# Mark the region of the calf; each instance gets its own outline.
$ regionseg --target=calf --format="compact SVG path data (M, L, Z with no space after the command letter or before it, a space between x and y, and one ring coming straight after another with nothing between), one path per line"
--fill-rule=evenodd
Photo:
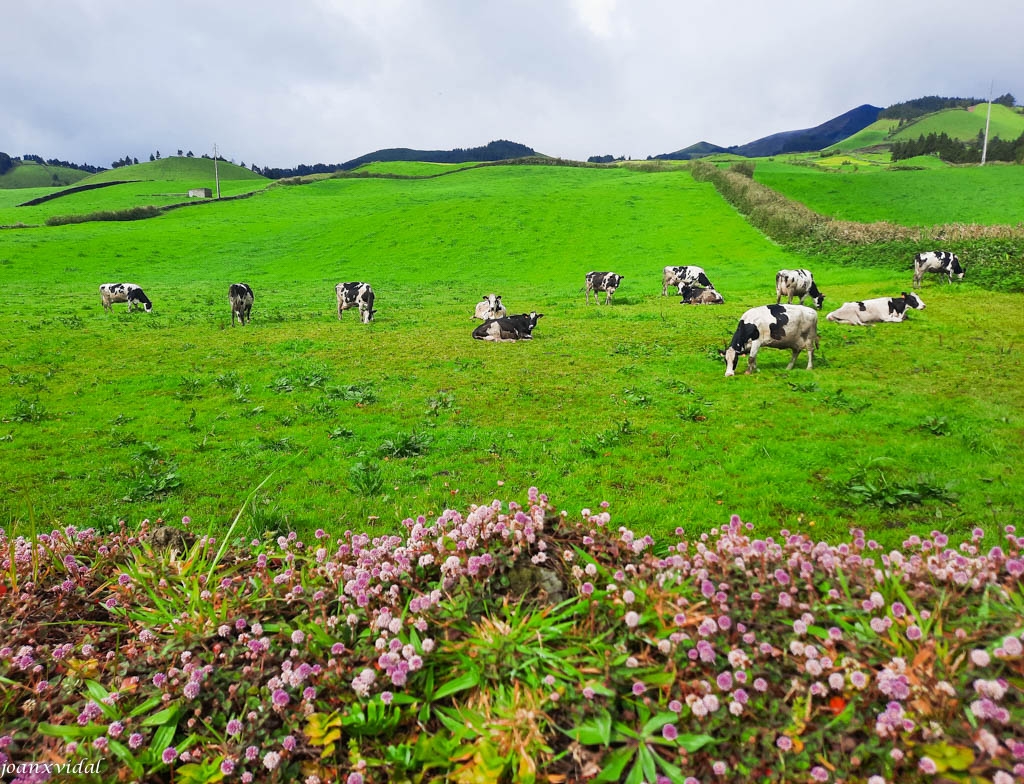
M600 304L597 296L599 292L606 292L606 298L605 305L610 304L613 295L616 290L623 280L624 276L611 272L596 272L592 271L587 273L585 277L585 293L587 304L589 304L589 295L592 290L595 295L595 303Z
M946 251L934 251L915 254L914 259L914 270L913 287L919 289L924 273L931 272L947 275L947 283L951 283L954 275L961 281L964 276L964 270L961 266L958 257L954 253Z
M251 310L254 300L254 295L250 285L243 283L235 283L230 285L229 290L229 301L231 308L232 326L234 326L236 316L243 327L250 319Z
M827 314L827 320L838 323L857 325L885 322L901 322L905 320L909 309L925 310L925 305L917 294L903 292L899 298L878 298L861 301L844 303L840 308Z
M336 285L337 308L338 319L341 320L343 311L357 306L361 322L366 324L371 322L376 311L373 307L375 295L370 284L363 282L344 282Z
M110 311L112 303L128 303L128 311L130 312L137 307L142 307L147 313L152 311L152 303L139 285L131 283L108 283L100 285L101 302L105 310Z
M683 285L698 286L713 289L713 285L707 277L703 268L696 266L665 266L663 272L663 296L667 296L669 286L675 286L681 295Z
M474 339L498 342L509 342L532 339L532 332L538 321L543 315L534 311L529 314L514 315L486 321L481 325L475 328L472 334Z
M493 320L507 316L507 312L502 303L500 295L490 294L483 296L482 301L476 304L474 318L485 320Z
M694 305L707 304L711 305L724 304L724 299L714 288L704 288L687 285L683 285L679 287L679 292L682 297L680 304L690 304Z
M813 354L818 345L817 324L817 312L811 308L799 305L785 305L777 304L752 308L742 315L725 355L726 361L726 377L734 375L739 355L749 353L746 375L756 371L756 356L761 346L792 350L792 358L786 369L792 369L801 350L807 349L808 355L807 370L813 369Z
M784 269L777 272L776 280L777 304L780 304L783 296L788 296L787 304L791 304L793 297L798 297L798 303L802 305L805 297L809 297L819 311L822 307L825 296L818 289L813 279L812 273L805 269L788 270Z

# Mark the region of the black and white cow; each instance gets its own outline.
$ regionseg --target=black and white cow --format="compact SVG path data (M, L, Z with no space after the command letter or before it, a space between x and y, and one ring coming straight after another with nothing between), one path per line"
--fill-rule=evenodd
M606 296L605 305L610 304L613 295L625 276L610 272L597 272L591 271L586 274L585 279L585 293L587 304L589 304L589 295L592 290L595 296L595 303L600 304L598 297L598 292L605 292Z
M507 316L507 312L501 301L501 295L489 294L483 296L482 301L476 304L474 318L484 320L493 320Z
M958 257L954 253L946 251L934 251L915 254L914 259L914 270L913 287L919 289L923 276L927 271L947 276L947 282L951 284L954 275L961 281L964 276L964 270L961 266Z
M128 303L128 312L138 307L142 307L147 313L152 311L152 303L143 291L141 287L133 283L108 283L100 285L101 302L105 310L111 310L112 303Z
M704 287L710 289L715 288L706 275L703 268L696 266L665 266L663 272L663 296L667 296L669 286L675 286L681 295L683 285Z
M777 305L781 303L782 296L788 297L787 303L791 304L794 296L798 298L798 304L802 305L805 297L809 297L819 311L822 307L825 296L819 290L814 282L812 273L805 269L798 269L792 270L784 269L777 272L776 279Z
M734 376L739 355L749 354L746 375L756 371L756 356L761 346L792 350L792 358L786 370L792 369L801 350L808 351L808 370L813 369L813 354L818 345L817 325L818 313L811 308L799 305L774 304L752 308L742 315L737 328L725 353L726 365L725 377Z
M336 285L337 309L338 320L341 320L343 311L352 308L358 308L361 322L365 324L371 322L376 311L373 307L375 295L370 284L363 282L344 282Z
M697 286L683 285L679 287L679 292L682 297L680 304L686 304L697 305L706 304L711 305L724 304L724 300L721 294L712 288L704 288Z
M860 301L844 303L840 308L827 314L827 320L838 323L856 325L886 322L902 322L906 319L909 309L923 310L926 306L917 294L903 292L899 298L877 298Z
M244 283L232 283L229 288L229 302L231 307L232 323L233 327L237 316L240 323L244 326L250 319L251 310L254 300L254 294L250 286Z
M509 342L532 339L532 332L538 321L543 315L534 311L528 314L513 315L486 321L481 325L475 328L472 334L474 339L498 342Z

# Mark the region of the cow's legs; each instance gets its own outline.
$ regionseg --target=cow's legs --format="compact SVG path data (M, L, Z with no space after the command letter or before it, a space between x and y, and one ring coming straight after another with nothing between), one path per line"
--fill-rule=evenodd
M800 348L793 348L792 353L791 360L786 369L787 370L792 370L794 366L800 352Z
M756 357L759 347L759 341L755 340L751 344L747 367L745 374L750 375L756 371Z

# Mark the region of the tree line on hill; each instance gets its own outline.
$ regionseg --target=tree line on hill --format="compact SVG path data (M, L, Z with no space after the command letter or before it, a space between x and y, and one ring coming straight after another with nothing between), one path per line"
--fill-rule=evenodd
M941 160L951 163L980 163L984 144L984 131L979 131L978 137L974 140L967 142L949 137L946 133L922 135L915 140L900 141L894 142L891 146L892 161L896 162L917 156L937 154ZM1015 140L1003 140L998 137L989 138L985 160L1024 163L1024 133Z
M33 154L26 154L20 157L0 152L0 177L23 161L33 162L42 165L80 170L93 174L105 170L101 167L97 167L86 164L79 164L54 158L44 160L41 156Z
M878 119L895 119L904 122L924 115L951 108L967 108L974 105L986 103L985 99L930 96L924 97L897 103L886 108L879 114ZM1007 93L991 101L1011 108L1016 104L1013 94Z

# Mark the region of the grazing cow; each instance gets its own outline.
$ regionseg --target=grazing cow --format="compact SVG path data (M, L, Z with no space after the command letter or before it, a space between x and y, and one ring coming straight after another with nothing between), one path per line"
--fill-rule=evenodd
M696 266L665 266L663 272L663 296L667 296L669 286L675 286L681 295L683 285L698 286L710 289L715 288L706 275L703 268Z
M827 320L838 323L857 325L885 322L902 322L906 319L909 309L924 310L925 305L918 295L911 293L903 292L899 298L878 298L861 301L844 303L840 308L827 314Z
M109 283L100 285L101 302L105 310L111 310L112 303L120 303L127 302L129 313L137 307L141 307L147 312L152 312L152 303L143 291L141 287L133 283Z
M813 354L818 345L817 324L818 313L811 308L799 305L785 305L777 304L756 307L746 311L742 316L728 348L725 352L726 364L726 377L734 375L739 355L749 353L746 375L756 371L756 356L761 346L776 348L791 349L792 358L786 369L792 369L801 350L808 351L808 370L813 369Z
M361 322L366 324L371 322L376 311L373 307L375 295L370 284L363 282L344 282L336 285L337 308L338 319L341 320L343 310L358 307Z
M476 304L474 318L485 320L493 320L507 316L507 312L501 301L501 295L489 294L483 296L482 301Z
M934 251L916 254L914 258L914 270L913 287L919 289L924 273L931 272L947 275L947 283L951 283L954 275L961 281L964 276L964 270L961 266L958 257L954 253L946 251Z
M589 304L589 295L592 290L595 296L595 303L600 304L597 296L599 292L606 292L606 298L605 305L610 304L613 295L616 290L623 280L624 276L611 272L596 272L592 271L587 273L585 277L585 293L587 304Z
M792 304L793 297L798 297L798 304L802 305L805 297L810 297L816 309L821 310L825 296L818 289L813 279L812 273L805 269L788 270L784 269L777 272L776 279L777 305L780 304L783 296L788 296L787 304Z
M474 329L472 335L474 339L498 342L509 342L532 339L532 332L538 321L544 314L533 313L508 316L492 320L488 320Z
M683 285L679 287L679 292L682 297L680 304L690 304L695 305L706 304L711 305L724 304L724 298L713 288L704 288L696 286Z
M254 300L254 295L250 285L243 283L235 283L230 285L229 290L229 301L231 308L232 322L232 326L234 326L236 316L243 327L250 319L251 310Z

